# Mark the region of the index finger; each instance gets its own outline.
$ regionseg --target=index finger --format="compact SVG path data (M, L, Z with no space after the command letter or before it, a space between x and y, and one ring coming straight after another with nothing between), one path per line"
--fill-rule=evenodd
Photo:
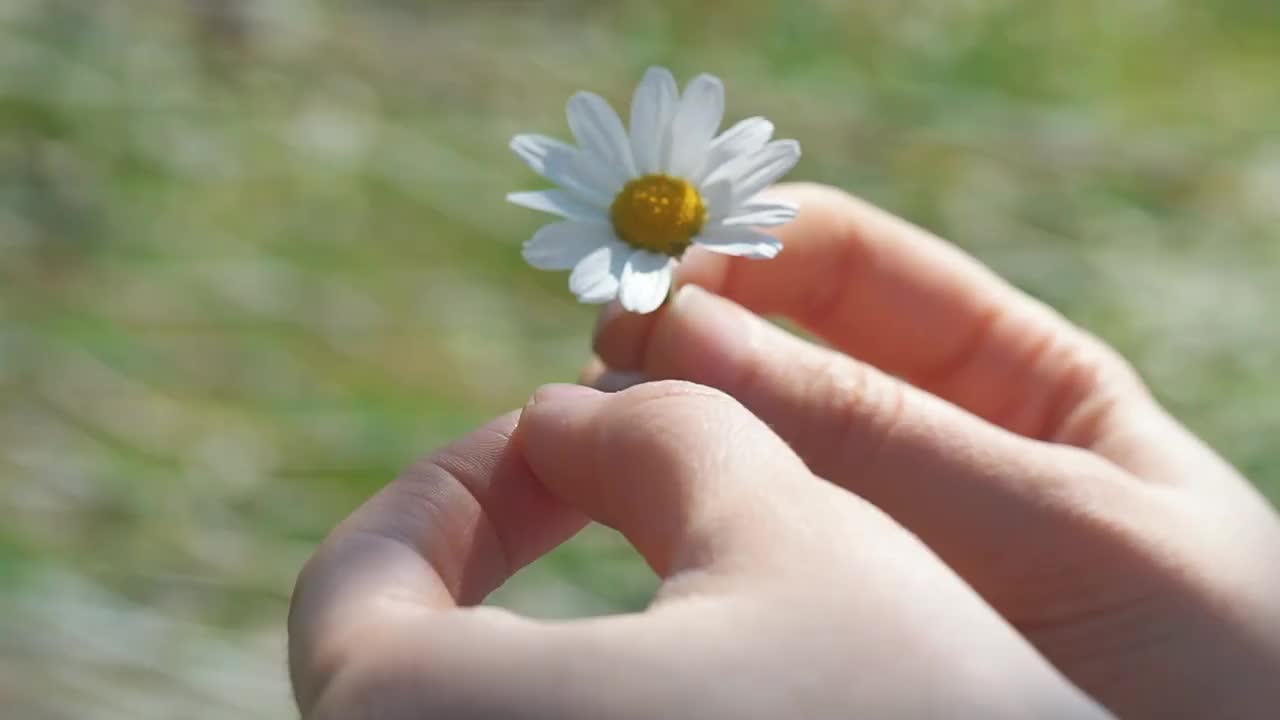
M417 463L363 505L332 532L313 555L299 577L291 605L289 622L290 668L297 700L307 709L354 646L353 640L382 622L395 622L399 609L414 613L446 610L477 603L519 569L576 533L587 519L550 495L532 474L521 455L509 444L519 413L513 412L497 419Z
M796 203L801 209L795 221L775 229L785 250L767 263L691 250L679 270L678 282L696 284L759 313L787 316L841 350L996 423L1022 435L1088 446L1094 437L1068 437L1063 426L1068 415L1103 386L1140 390L1136 376L1116 353L1042 303L1022 293L973 258L922 229L841 191L815 185L784 185L770 191L774 197ZM645 338L660 314L620 317L614 308L601 317L595 350L615 370L643 370Z

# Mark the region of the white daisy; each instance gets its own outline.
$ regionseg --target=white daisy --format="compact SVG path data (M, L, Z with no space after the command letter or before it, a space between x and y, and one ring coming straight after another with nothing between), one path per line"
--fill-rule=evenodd
M577 92L567 103L568 123L578 147L541 135L517 135L510 147L535 171L557 184L560 189L512 193L507 198L511 203L561 216L565 220L541 227L523 247L523 256L532 266L547 270L572 270L568 287L582 303L605 303L617 298L629 312L648 313L659 307L670 290L672 270L686 249L695 244L710 251L751 258L774 258L782 248L779 240L754 228L780 225L796 217L795 205L754 199L757 194L791 169L800 158L799 144L793 140L770 141L774 126L762 117L747 118L717 136L724 109L724 91L720 79L703 73L689 82L681 96L672 73L663 68L649 68L633 95L629 135L616 113L602 97L588 92Z

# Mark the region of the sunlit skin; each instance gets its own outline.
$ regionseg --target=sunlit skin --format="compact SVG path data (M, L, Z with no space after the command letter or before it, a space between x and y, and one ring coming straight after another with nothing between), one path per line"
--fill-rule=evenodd
M768 263L689 252L679 270L685 286L657 313L641 316L605 310L586 380L611 389L656 379L609 395L568 385L543 388L529 405L427 457L356 511L319 548L299 579L289 626L294 690L306 718L591 718L1104 717L1082 690L1124 718L1271 717L1280 700L1280 522L1245 480L1161 409L1126 362L1108 347L930 234L830 188L792 187L775 191L802 208L796 221L778 229L787 250ZM589 517L620 530L665 581L652 606L642 613L561 623L536 622L475 604L517 570L573 535ZM827 342L822 348L783 331L757 314L786 315Z
M866 502L816 478L768 427L723 393L686 383L666 381L610 395L576 385L541 388L519 416L507 415L427 458L363 506L327 539L300 577L290 621L291 665L297 698L306 718L616 720L746 720L929 717L945 706L953 718L1106 718L1105 713L1075 689L914 537ZM520 567L577 531L586 516L619 529L665 582L644 613L555 623L531 621L492 607L470 607Z
M629 181L617 195L610 208L610 217L616 233L621 239L634 247L676 257L682 256L704 224L707 212L703 201L696 188L685 180L663 175L647 175Z
M643 317L605 309L594 340L598 359L587 369L587 380L618 388L643 378L680 378L719 388L738 399L782 436L818 475L872 502L924 540L1071 679L1124 717L1271 717L1280 699L1280 526L1275 512L1250 484L1155 402L1132 367L1111 348L1016 289L947 242L842 192L818 186L779 186L774 195L802 206L797 220L776 230L786 250L766 264L691 252L677 273L677 283L693 284L657 313ZM759 316L785 316L820 337L831 350L791 336Z

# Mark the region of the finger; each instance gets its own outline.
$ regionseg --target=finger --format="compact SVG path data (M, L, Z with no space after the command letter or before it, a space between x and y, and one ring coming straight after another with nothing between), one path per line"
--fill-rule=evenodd
M772 193L801 207L797 220L774 230L784 242L784 251L769 263L691 251L679 271L679 283L694 283L761 313L789 316L837 348L1020 434L1084 446L1091 445L1100 429L1086 406L1097 398L1145 396L1135 375L1118 355L1038 301L1024 295L969 256L923 230L841 192L817 186L779 186ZM597 331L596 351L613 370L638 370L646 336L662 312L647 316L626 315L606 308Z
M523 413L516 437L532 470L551 491L596 520L620 530L662 577L717 565L759 573L778 571L774 559L797 554L785 549L789 533L770 530L787 524L798 504L841 512L872 511L844 494L831 503L827 484L818 482L782 440L735 401L714 390L684 383L650 383L609 395L579 386L549 386L539 391ZM824 528L824 520L806 511L811 528ZM871 527L891 527L887 521L871 521ZM847 528L847 521L829 525ZM822 503L810 502L822 494Z
M664 650L680 641L669 626L640 625L639 615L545 625L489 607L457 608L478 600L517 569L573 534L586 519L548 493L509 439L517 417L513 412L422 460L354 513L329 536L305 566L295 590L289 621L290 667L295 694L304 718L367 717L668 717L679 704L651 709L675 690L693 697L697 686L665 661Z
M547 493L507 443L517 420L514 412L496 420L416 464L362 506L330 534L307 563L297 583L290 612L290 666L299 700L305 707L332 675L358 636L377 623L396 619L395 607L410 612L441 610L478 602L514 572L575 533L586 519Z
M797 699L769 685L790 672L790 656L803 649L824 657L823 674L837 677L890 640L913 645L924 677L946 678L957 646L979 653L996 667L1025 670L1039 660L942 565L931 560L910 536L859 500L815 479L775 435L727 396L684 384L658 383L608 396L579 388L544 388L524 411L513 443L467 437L442 464L449 475L475 476L521 483L533 475L565 501L621 529L661 573L680 573L679 588L697 587L689 602L663 604L659 612L547 625L529 622L489 608L451 609L452 599L465 594L457 567L426 550L407 563L381 552L360 552L359 531L395 538L403 528L431 535L431 512L406 524L379 510L375 524L352 521L335 535L360 562L349 564L333 547L318 554L300 583L293 633L311 630L302 616L328 586L347 586L346 600L363 598L365 582L394 589L355 604L361 612L327 628L331 666L314 685L297 684L305 717L705 717L779 717L796 709ZM840 623L839 617L864 618L888 599L908 596L925 588L948 597L947 603L917 603L900 618L878 623ZM711 582L759 578L763 596L785 604L725 600L705 593ZM461 554L485 567L499 564L489 546L455 539L442 555ZM415 587L422 567L440 568L425 585L448 590L427 603L393 588ZM852 692L830 717L887 699L865 690ZM1034 688L1010 687L1033 699L1060 681L1046 667ZM922 626L952 628L943 642L912 629ZM737 678L744 682L708 688L707 678ZM826 642L834 627L838 636L855 638L846 645ZM797 567L806 568L801 582L788 582ZM777 657L758 653L761 645L779 649ZM496 466L489 448L505 447ZM499 466L509 461L516 474L507 477ZM546 535L535 527L531 548ZM301 652L316 653L316 645L301 644ZM926 692L921 706L937 704ZM314 663L324 652L302 658Z
M866 573L834 571L855 544L823 539L826 532L845 540L855 526L883 567L899 545L919 553L907 534L864 503L817 480L775 434L725 395L682 383L651 384L611 396L573 385L541 389L523 412L513 442L495 465L491 439L471 437L433 459L488 499L487 486L502 480L519 485L534 477L567 504L622 531L667 582L661 594L663 612L553 624L532 623L488 608L453 610L452 599L468 594L462 562L478 564L481 590L503 574L502 541L468 543L478 530L466 505L432 500L430 517L395 518L414 498L392 496L385 507L372 502L334 534L300 581L292 634L329 640L329 666L313 669L326 655L321 642L296 642L292 648L300 703L308 717L365 716L378 707L390 717L677 717L695 697L722 708L715 716L740 717L749 706L738 693L711 693L688 672L719 663L723 673L742 670L741 656L722 650L732 644L749 649L737 628L773 623L774 645L787 641L785 613L764 613L753 603L666 603L665 599L739 588L744 577L780 584L806 566L804 588L821 579L844 588ZM441 548L405 552L364 549L365 535L398 537L413 527L418 534L441 535ZM509 516L510 530L530 536L529 547L540 549L548 533ZM335 599L318 631L310 617ZM463 530L431 529L437 522L455 523ZM672 659L671 649L679 648L688 655ZM419 588L433 599L421 603Z
M608 395L576 385L542 388L526 408L515 437L535 474L559 497L622 532L665 580L653 610L631 623L609 623L632 648L661 636L686 649L680 659L668 658L661 665L691 661L695 668L713 667L721 658L698 652L698 646L734 647L746 627L782 654L800 637L822 638L806 648L813 659L833 648L835 659L815 664L842 669L862 665L869 655L844 649L892 648L923 660L917 667L924 674L930 658L974 653L1011 669L1042 662L956 575L911 535L857 497L816 479L770 428L728 396L688 383L651 382ZM931 476L940 472L968 472L954 482L981 481L984 462L966 462L955 456L939 458L932 467L882 467L868 455L860 468L874 484L910 484L902 493L929 492ZM1008 542L1038 517L1034 510L1002 521L1000 544L986 543L983 561L1000 565ZM729 599L785 597L786 603L761 608L768 612L739 614L745 608L762 607ZM926 503L971 505L955 487L948 495L926 499ZM921 627L952 628L941 637L921 635ZM979 504L999 502L992 492L978 492ZM992 630L962 638L966 629L982 625ZM916 602L922 593L933 593L938 602ZM968 531L963 517L953 531ZM1046 604L1055 613L1065 603Z
M1141 515L1136 490L1128 475L1105 460L1078 449L1030 440L1002 429L861 362L797 338L731 302L692 286L681 289L652 328L642 372L653 379L674 378L716 387L742 402L787 441L813 472L865 498L911 530L980 590L1026 587L1020 580L1075 557L1091 557L1083 547L1063 548L1060 543L1111 540L1124 524ZM1012 537L1019 537L1021 553L1006 552Z

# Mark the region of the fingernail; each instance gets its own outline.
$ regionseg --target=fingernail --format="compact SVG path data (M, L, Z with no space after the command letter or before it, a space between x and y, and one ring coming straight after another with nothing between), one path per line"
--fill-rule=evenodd
M568 407L597 399L604 395L599 391L586 386L564 383L555 383L542 386L535 391L527 406L561 406Z
M607 370L597 377L593 385L596 389L606 392L618 392L642 383L647 380L642 373Z

